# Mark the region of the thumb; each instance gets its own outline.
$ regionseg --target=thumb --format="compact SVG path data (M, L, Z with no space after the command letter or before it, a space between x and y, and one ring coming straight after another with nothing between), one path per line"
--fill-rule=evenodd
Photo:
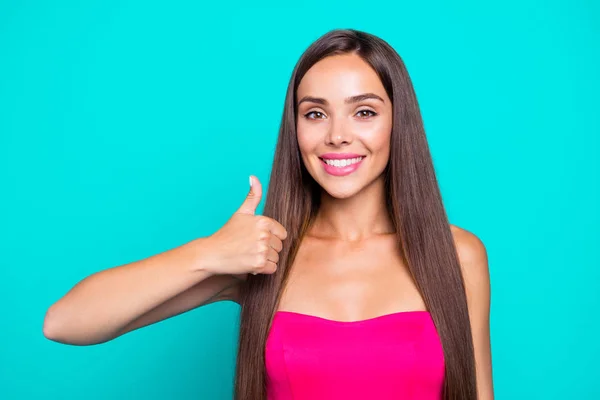
M246 198L238 210L238 214L239 213L254 215L257 208L261 200L262 194L262 186L260 182L257 177L250 175L250 183L251 187Z

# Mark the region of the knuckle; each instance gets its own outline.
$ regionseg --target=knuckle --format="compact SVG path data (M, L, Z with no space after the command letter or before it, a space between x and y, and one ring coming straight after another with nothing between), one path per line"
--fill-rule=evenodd
M269 232L265 230L261 230L258 236L258 240L261 241L265 241L269 240L270 236Z
M263 216L259 216L257 219L257 225L262 228L266 228L268 227L270 223L270 219L267 217Z
M267 262L265 257L261 255L260 255L258 256L257 256L254 263L254 267L257 268L264 268Z

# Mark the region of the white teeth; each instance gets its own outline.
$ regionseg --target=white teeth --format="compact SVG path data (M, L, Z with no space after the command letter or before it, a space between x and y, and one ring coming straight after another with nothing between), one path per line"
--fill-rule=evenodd
M324 162L328 164L329 165L337 167L344 167L349 165L354 164L362 160L365 157L357 157L357 158L338 160L334 160L324 159Z

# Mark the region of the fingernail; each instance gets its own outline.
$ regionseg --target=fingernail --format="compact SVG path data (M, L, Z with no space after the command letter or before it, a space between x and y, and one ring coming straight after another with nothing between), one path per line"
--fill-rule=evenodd
M252 178L250 175L249 178L250 187L252 187Z

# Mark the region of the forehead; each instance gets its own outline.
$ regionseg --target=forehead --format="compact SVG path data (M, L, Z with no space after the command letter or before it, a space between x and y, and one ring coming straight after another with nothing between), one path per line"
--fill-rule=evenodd
M324 97L332 101L340 100L350 96L366 92L372 92L381 96L382 98L387 99L386 91L382 83L377 74L370 65L359 56L355 54L346 54L342 55L336 55L327 57L317 62L309 69L300 82L297 91L297 99L305 95Z

